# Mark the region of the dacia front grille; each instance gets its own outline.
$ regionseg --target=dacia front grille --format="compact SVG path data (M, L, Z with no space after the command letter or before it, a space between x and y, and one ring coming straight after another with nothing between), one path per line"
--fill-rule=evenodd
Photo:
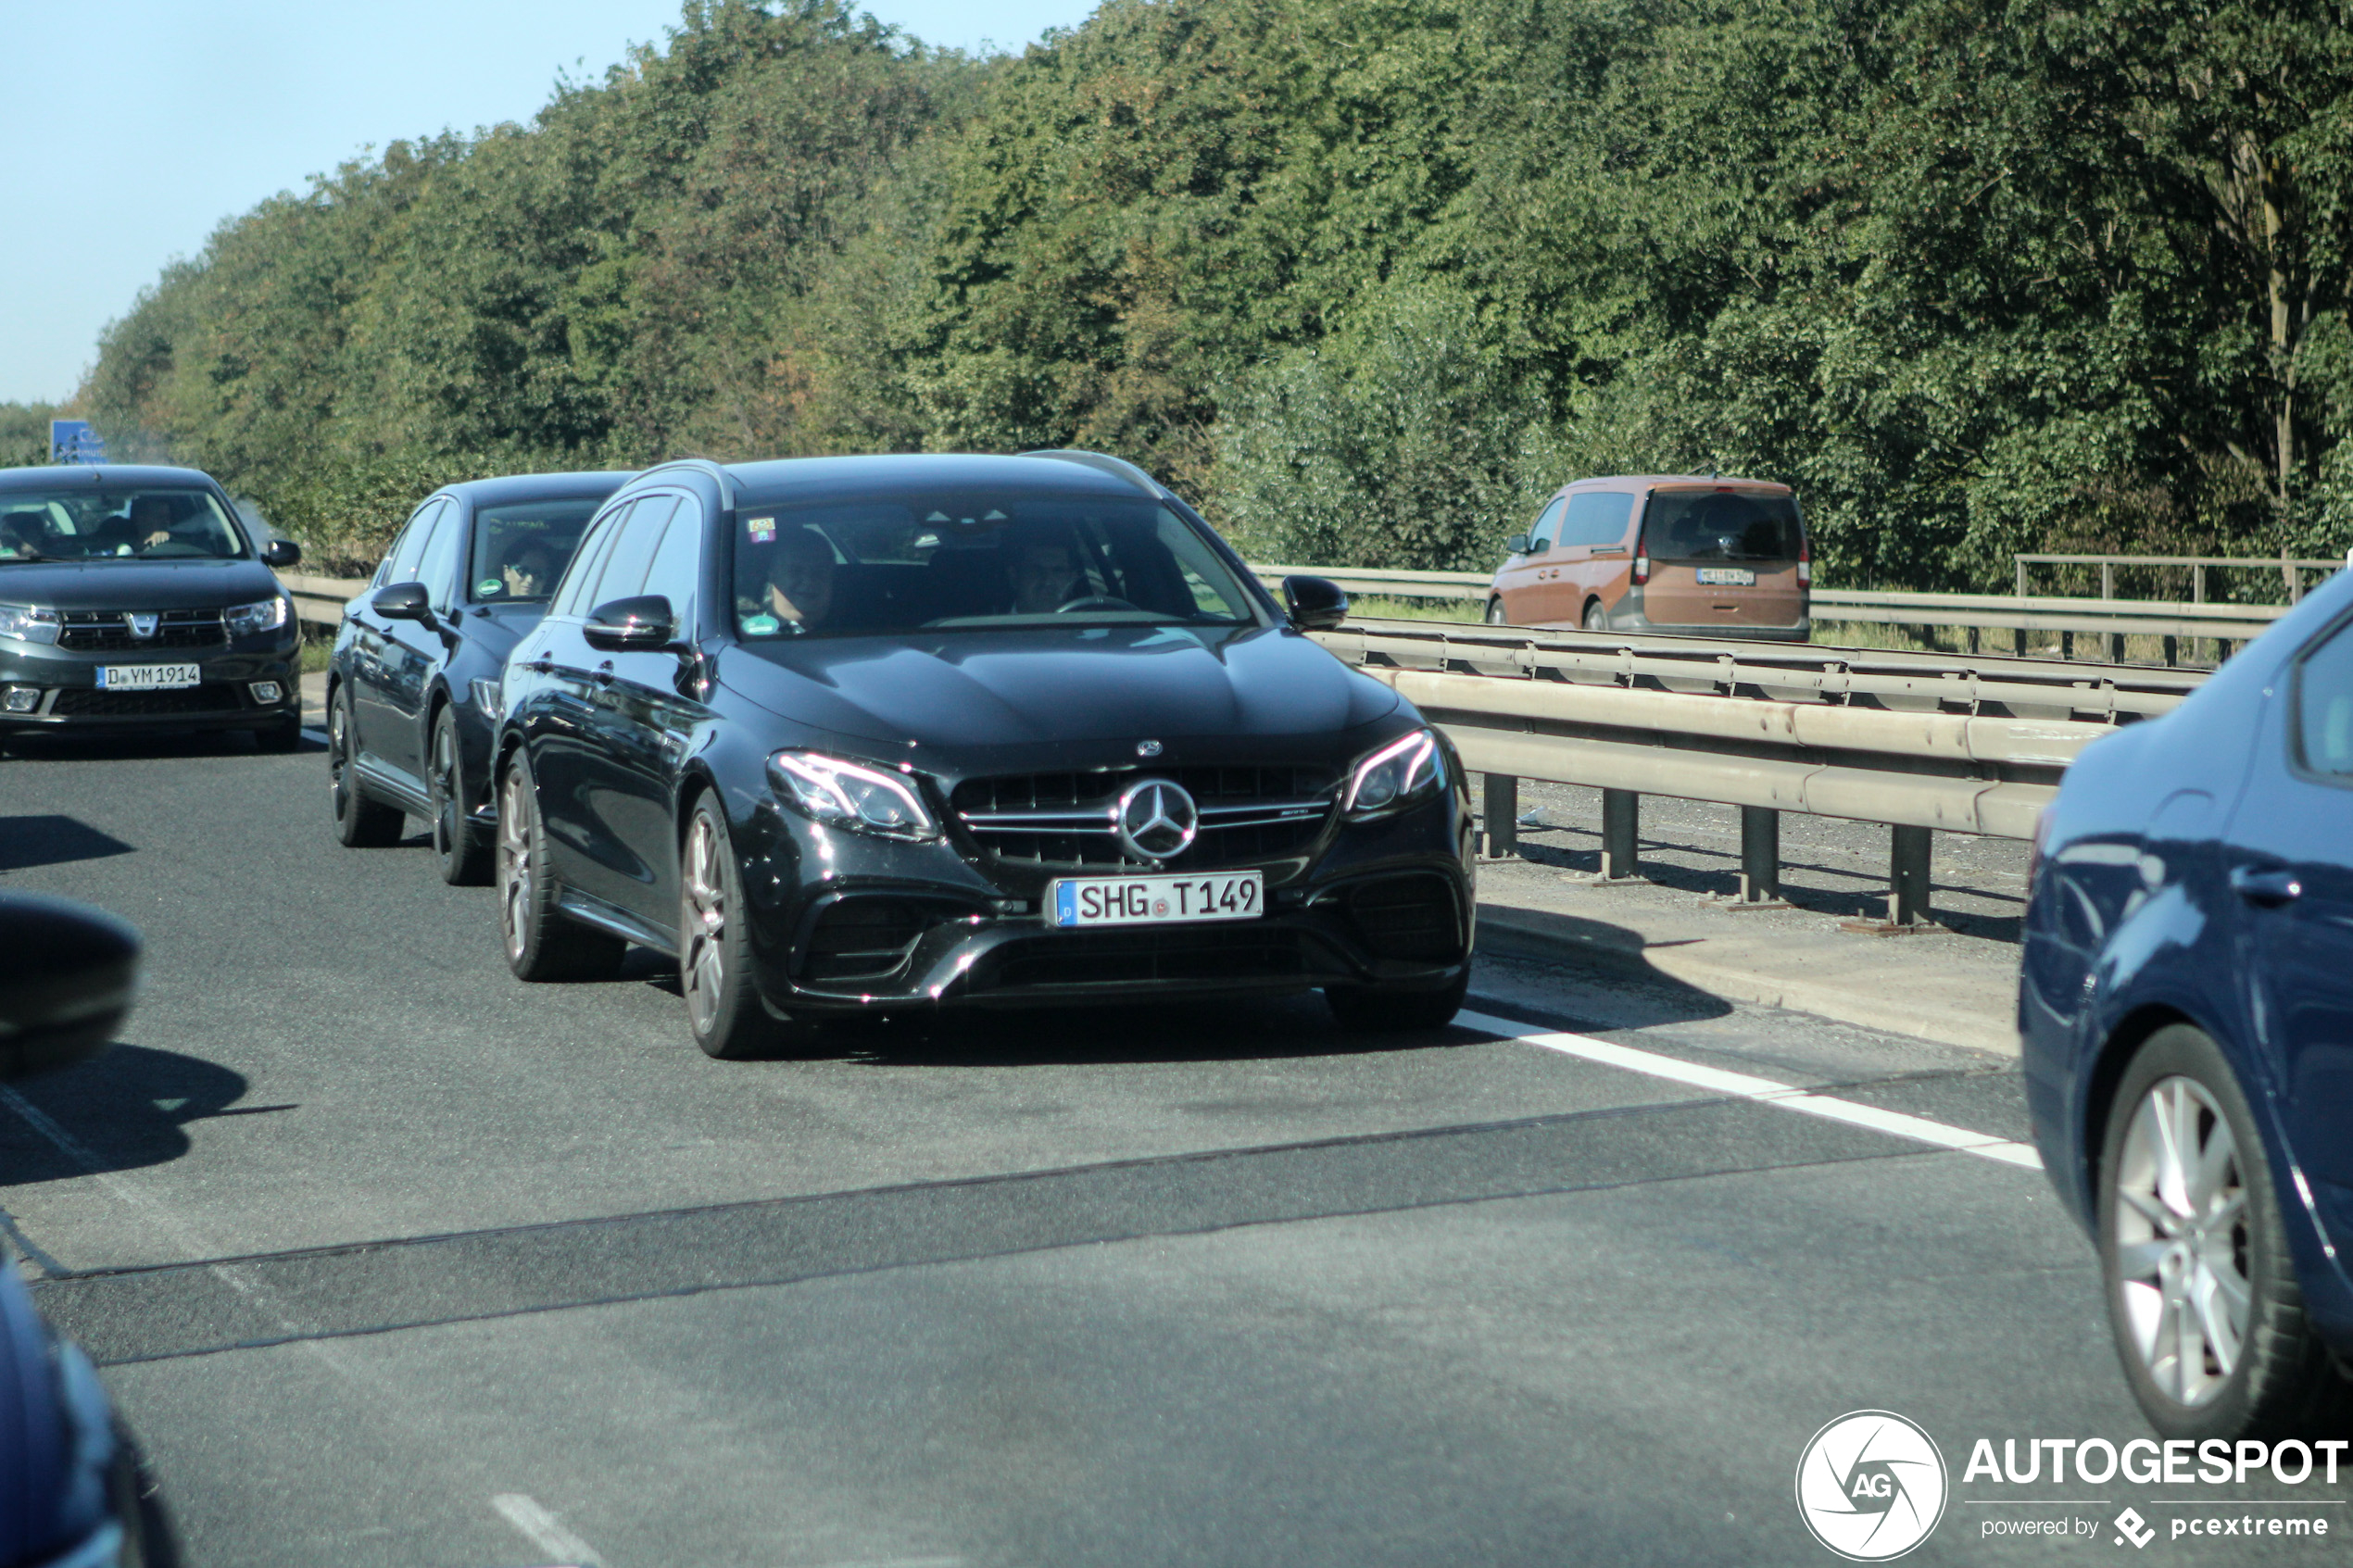
M132 611L64 610L58 646L78 651L141 651L152 649L178 649L225 646L227 639L221 610ZM134 633L134 621L145 624L150 615L154 621L153 635L142 637Z
M956 787L950 804L964 827L985 849L1000 860L1044 866L1117 869L1161 865L1179 872L1259 863L1302 853L1320 835L1337 802L1337 775L1329 769L1245 764L1117 769L1013 775L970 780ZM1115 833L1118 800L1130 785L1146 779L1168 780L1187 789L1199 811L1199 830L1188 848L1164 861L1151 862L1127 853Z

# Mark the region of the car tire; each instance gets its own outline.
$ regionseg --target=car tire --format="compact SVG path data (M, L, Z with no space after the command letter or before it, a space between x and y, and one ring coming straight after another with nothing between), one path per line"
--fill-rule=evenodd
M520 979L533 984L609 978L620 965L628 945L620 937L582 925L563 916L558 906L560 889L550 872L547 834L536 808L535 788L520 751L510 759L501 782L498 834L496 856L501 940L511 972Z
M2353 1415L2353 1388L2306 1316L2269 1158L2246 1099L2223 1053L2202 1030L2178 1023L2154 1033L2127 1066L2109 1106L2099 1171L2097 1236L2109 1320L2128 1382L2149 1421L2166 1438L2196 1440L2341 1432Z
M339 687L330 709L328 756L332 806L340 843L348 847L384 847L397 844L402 838L406 814L368 796L358 779L355 744L356 725L347 688Z
M1447 1025L1460 1010L1467 992L1468 967L1451 983L1433 991L1362 986L1333 986L1325 988L1326 1001L1343 1028L1363 1033L1390 1033L1436 1029Z
M1486 625L1509 625L1506 609L1500 596L1490 598L1486 608L1484 619Z
M427 776L429 800L434 809L431 829L437 867L445 883L453 885L486 885L491 880L491 849L471 821L465 803L470 797L466 785L454 708L445 703L437 711L429 744Z
M738 1060L780 1053L809 1043L815 1031L808 1023L787 1023L770 1015L757 989L740 872L723 809L717 796L706 792L695 801L682 842L680 867L680 982L691 1032L698 1047L713 1059Z
M1609 612L1597 597L1589 601L1584 609L1581 621L1583 630L1590 633L1603 633L1611 631Z

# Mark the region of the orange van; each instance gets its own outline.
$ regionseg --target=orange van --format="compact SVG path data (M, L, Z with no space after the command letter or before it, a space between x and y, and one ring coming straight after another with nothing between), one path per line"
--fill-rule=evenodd
M1810 639L1810 546L1791 487L1771 482L1709 476L1619 476L1576 481L1552 496L1529 531L1506 541L1507 558L1494 574L1485 613L1489 623L1798 641Z

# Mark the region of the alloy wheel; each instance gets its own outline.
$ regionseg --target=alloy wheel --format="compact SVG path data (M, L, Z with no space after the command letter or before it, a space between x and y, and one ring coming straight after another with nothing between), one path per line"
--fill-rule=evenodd
M520 767L510 768L501 788L497 853L502 933L510 960L521 960L530 930L534 884L530 829L524 816L529 808L527 782Z
M348 739L345 704L339 699L331 709L329 715L329 778L332 806L339 818L344 812L348 784Z
M2250 1307L2248 1213L2242 1159L2226 1116L2207 1088L2192 1077L2174 1075L2156 1082L2132 1113L2118 1165L2113 1223L2119 1311L2149 1379L2166 1398L2190 1409L2209 1403L2222 1392L2245 1353Z
M436 852L446 859L460 854L465 845L465 818L460 800L455 730L446 719L435 724L432 746L429 784L434 795L434 839Z
M721 1009L725 972L724 948L726 911L720 856L725 852L708 815L698 813L689 829L684 877L686 907L682 980L692 1022L698 1035L710 1033Z

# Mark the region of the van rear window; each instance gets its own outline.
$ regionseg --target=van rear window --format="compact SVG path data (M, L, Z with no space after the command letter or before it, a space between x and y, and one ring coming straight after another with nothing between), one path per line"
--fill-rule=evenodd
M1646 508L1644 531L1649 552L1655 558L1679 560L1794 560L1801 551L1801 526L1793 496L1730 491L1655 491Z

